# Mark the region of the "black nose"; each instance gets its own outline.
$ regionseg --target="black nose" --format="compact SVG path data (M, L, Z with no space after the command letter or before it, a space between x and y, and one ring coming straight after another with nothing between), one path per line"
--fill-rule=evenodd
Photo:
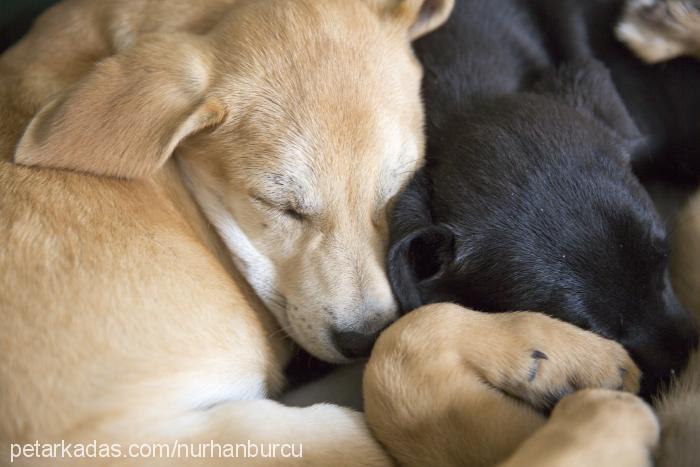
M347 358L352 359L367 357L370 355L372 348L380 333L378 330L370 333L365 333L353 331L341 331L333 330L333 340L340 353Z

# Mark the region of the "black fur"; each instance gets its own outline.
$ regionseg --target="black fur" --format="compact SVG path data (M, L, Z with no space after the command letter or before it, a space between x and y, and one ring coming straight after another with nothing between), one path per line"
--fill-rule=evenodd
M621 9L619 0L457 0L456 10L446 26L418 42L416 50L425 67L424 93L428 115L428 163L398 200L393 214L389 273L404 312L426 303L450 301L484 311L538 310L623 343L644 372L642 394L650 396L671 373L682 368L697 339L696 328L673 294L667 271L668 247L666 230L631 167L654 173L665 167L684 174L696 174L696 159L700 159L700 136L691 125L700 121L700 66L684 59L662 67L645 67L613 39L613 25Z

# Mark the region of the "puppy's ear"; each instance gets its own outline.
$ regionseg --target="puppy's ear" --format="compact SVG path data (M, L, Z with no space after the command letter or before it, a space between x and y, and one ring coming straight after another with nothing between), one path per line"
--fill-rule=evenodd
M433 31L445 23L453 9L455 0L365 0L369 5L383 17L399 23L403 27L407 29L411 40L414 40Z
M565 64L555 71L545 75L534 85L534 91L541 94L549 95L570 105L579 111L591 116L622 141L627 151L632 154L644 143L644 139L627 109L615 86L609 71L603 64L595 60L580 60Z
M430 192L425 169L421 169L399 198L392 214L391 245L388 256L388 276L403 312L408 312L424 304L422 292L425 286L439 278L452 261L454 254L454 237L451 230L444 226L433 224L430 208Z
M42 109L34 118L26 130L16 150L14 158L17 164L67 169L107 176L134 178L148 176L161 167L184 138L207 127L218 125L225 116L223 107L216 100L207 98L209 68L201 39L191 36L172 35L164 37L154 35L120 55L111 57L97 64L92 72L72 88Z
M450 229L442 225L434 225L410 233L394 244L390 250L388 259L389 269L389 277L403 313L408 312L426 303L425 292L431 289L435 282L443 276L454 258L454 235Z

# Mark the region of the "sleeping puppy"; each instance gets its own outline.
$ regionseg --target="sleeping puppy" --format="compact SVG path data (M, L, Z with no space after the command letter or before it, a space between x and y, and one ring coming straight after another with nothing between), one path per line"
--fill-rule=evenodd
M487 311L538 310L622 343L644 372L642 394L649 396L674 372L682 368L698 336L674 293L666 270L669 252L665 227L632 170L656 168L654 156L681 146L692 152L689 117L700 104L700 92L687 84L687 78L700 75L700 68L685 62L662 69L645 69L612 37L614 20L620 12L621 2L462 0L445 28L419 41L415 47L427 70L424 85L429 125L428 164L398 200L394 212L389 267L391 281L404 312L426 303L451 302Z
M0 56L0 395L0 464L33 462L19 455L24 444L142 443L303 443L303 459L278 459L275 465L392 465L359 414L331 404L296 410L268 400L283 387L282 368L289 358L289 338L326 361L345 362L370 345L373 333L396 317L397 309L385 271L389 201L422 162L424 139L419 66L409 41L439 25L451 9L451 1L243 0L68 0L45 12L25 39ZM269 465L269 459L209 458L201 451L201 458L113 459L97 462L160 465ZM617 360L603 355L608 375L616 376ZM46 464L74 464L74 459L46 459Z

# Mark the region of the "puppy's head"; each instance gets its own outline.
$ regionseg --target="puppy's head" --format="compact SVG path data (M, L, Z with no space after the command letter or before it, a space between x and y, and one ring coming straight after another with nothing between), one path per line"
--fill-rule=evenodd
M409 42L442 24L451 10L452 0L287 0L238 2L207 36L175 35L142 37L132 48L97 65L93 73L42 111L32 122L17 150L17 163L63 168L126 178L149 176L176 150L184 177L202 208L231 251L237 265L289 334L318 358L338 362L367 354L378 332L397 317L397 306L384 270L388 236L387 210L393 197L422 163L424 140L420 90L421 70Z
M592 64L567 67L541 81L533 93L487 101L446 130L440 143L430 149L428 165L398 200L393 217L390 276L404 311L425 303L449 301L488 311L537 310L622 342L645 371L644 390L647 394L683 364L696 337L690 320L676 299L667 275L668 248L665 230L643 188L630 172L627 153L640 137L602 66Z
M691 55L700 56L700 0L628 0L623 17L617 27L616 32L618 38L624 42L641 58L650 63L655 63L675 58L684 55Z

